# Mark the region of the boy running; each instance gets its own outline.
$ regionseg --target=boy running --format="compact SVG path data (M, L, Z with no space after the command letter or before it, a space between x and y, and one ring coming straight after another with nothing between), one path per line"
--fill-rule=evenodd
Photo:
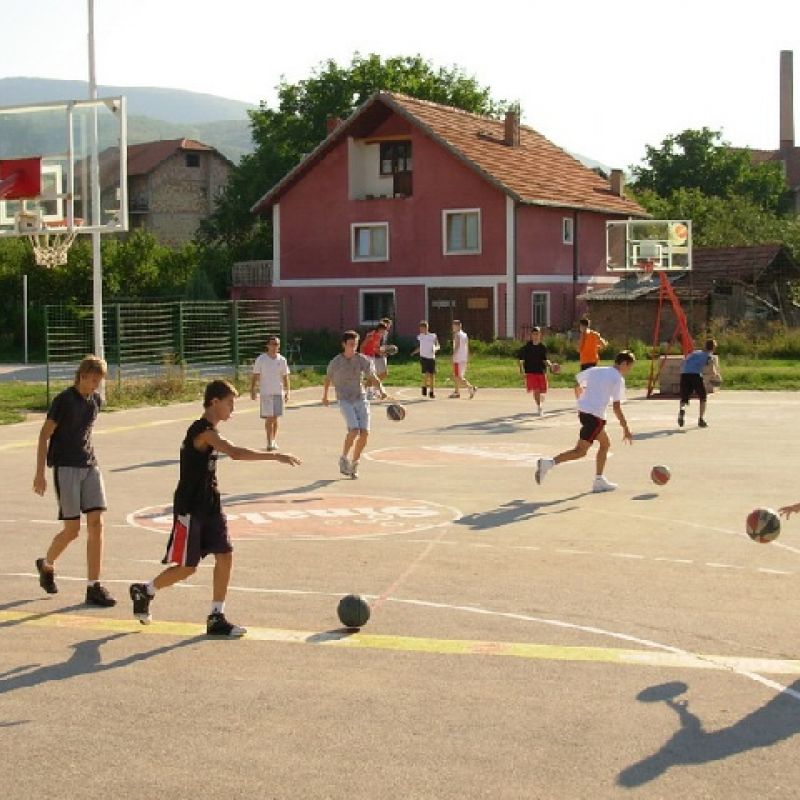
M585 317L579 320L579 325L580 335L578 348L579 352L580 370L582 371L598 365L600 350L607 345L607 341L596 331L591 329L589 319Z
M462 327L460 320L453 320L452 324L453 340L453 348L452 369L455 389L450 398L460 398L460 388L468 389L470 400L474 397L477 388L466 380L466 373L469 355L469 343L468 336Z
M58 593L53 565L70 543L79 537L81 514L86 514L87 544L87 584L85 601L88 606L113 607L117 602L99 582L103 551L103 512L107 509L104 485L92 444L92 430L102 404L98 389L107 373L106 361L89 354L79 363L73 386L57 395L51 404L46 419L39 433L33 491L41 496L46 492L45 463L53 468L53 479L58 505L58 518L63 521L63 528L53 539L44 557L35 561L40 585L48 594Z
M678 420L678 426L683 427L685 423L685 410L689 403L690 397L694 394L698 397L699 405L698 427L703 428L708 427L705 417L707 398L703 377L703 372L707 365L711 363L714 378L719 380L720 376L714 351L718 345L712 337L706 341L704 350L696 349L685 358L681 366L680 377L680 402Z
M548 358L547 349L542 340L541 329L535 325L530 332L530 339L517 353L519 364L520 373L525 376L527 393L532 393L536 404L538 416L543 416L543 406L544 397L548 389L546 370L552 365Z
M220 436L217 426L231 417L238 392L227 380L213 380L205 388L203 415L189 426L180 449L180 473L173 504L174 522L163 563L170 565L149 583L132 583L129 590L133 605L133 614L143 625L151 622L150 605L157 592L193 575L200 561L210 553L215 556L212 603L206 629L208 635L235 637L245 635L246 629L228 622L224 613L225 601L233 565L233 550L221 504L216 475L217 452L221 452L234 460L274 460L293 466L302 462L291 454L267 453L237 446Z
M592 488L592 492L603 492L615 490L618 485L607 480L603 473L610 445L610 440L605 430L607 407L613 401L613 411L623 429L623 440L632 445L632 435L620 406L624 400L625 378L635 362L635 356L629 351L621 351L615 358L613 367L592 367L577 374L576 380L581 390L578 400L579 419L581 426L578 442L574 448L559 454L553 458L539 458L535 475L536 483L541 484L547 472L558 464L584 458L595 440L600 446L596 457L596 475Z
M419 354L422 377L422 383L421 394L435 400L434 387L435 389L436 353L440 349L437 334L429 332L428 322L423 320L419 324L418 345L409 355Z
M251 377L250 396L253 401L260 392L260 416L264 420L267 443L267 451L278 451L277 435L278 425L278 417L282 416L284 411L284 403L289 401L290 391L289 367L285 357L280 354L280 339L276 336L269 336L266 342L266 352L259 355L255 360Z
M376 373L381 382L384 382L388 376L388 355L386 349L388 345L388 339L392 326L392 320L387 317L381 318L381 324L385 326L382 335L377 355L375 357L375 365Z
M335 388L339 407L347 426L347 433L344 440L342 452L339 458L339 469L341 473L354 479L358 478L359 460L368 439L370 428L370 406L364 387L364 379L378 390L381 400L386 397L382 384L376 375L373 361L357 351L359 336L356 331L349 330L342 333L341 342L343 352L332 359L328 366L323 388L322 405L329 405L329 391L332 384Z

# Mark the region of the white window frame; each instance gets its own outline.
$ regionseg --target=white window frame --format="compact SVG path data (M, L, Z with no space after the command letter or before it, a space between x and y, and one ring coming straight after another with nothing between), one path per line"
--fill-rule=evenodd
M575 220L571 217L561 217L561 243L571 245L575 244Z
M396 291L392 288L382 288L378 289L359 289L359 306L358 313L360 326L371 325L377 324L381 318L375 320L369 319L365 319L365 299L366 295L373 295L377 294L384 295L392 295L392 307L396 316Z
M562 243L570 246L574 244L574 219L570 217L562 217L562 227L561 231L562 235Z
M444 209L442 212L442 230L443 254L447 256L478 255L482 254L482 217L480 208L465 208L461 209ZM477 214L478 222L478 235L477 248L470 250L448 250L448 244L447 225L448 217L456 214Z
M551 320L551 292L548 290L531 290L531 306L530 317L532 326L538 325L541 327L549 327ZM546 299L546 305L545 322L537 322L534 318L535 303L534 300L535 295L543 295Z
M351 261L360 263L369 262L385 262L389 261L390 248L389 235L389 222L357 222L350 225ZM377 229L381 228L385 230L386 251L385 256L357 256L356 235L358 229L365 229Z

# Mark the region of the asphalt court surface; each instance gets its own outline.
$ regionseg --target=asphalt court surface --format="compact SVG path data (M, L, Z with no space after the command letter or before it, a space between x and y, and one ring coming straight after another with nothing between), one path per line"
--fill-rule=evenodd
M166 541L180 440L200 404L102 414L94 438L107 486L105 582L121 602L111 611L83 607L84 542L75 542L58 563L60 594L45 597L33 576L33 564L57 529L53 494L40 499L31 490L39 419L0 429L4 505L0 517L4 556L0 577L0 740L8 798L28 798L57 787L60 797L125 797L144 792L170 797L391 798L540 797L795 797L800 776L795 733L800 729L800 647L797 636L800 523L786 522L777 542L756 546L743 532L749 509L797 502L794 393L721 392L709 399L708 430L697 429L695 403L682 430L676 425L677 401L645 400L634 390L625 408L636 442L623 446L617 421L608 420L614 449L605 474L621 486L615 493L592 495L593 458L557 467L540 487L532 481L536 459L573 446L578 430L571 391L550 392L547 416L537 419L523 390L480 390L474 400L423 399L412 389L396 390L408 413L398 424L373 405L373 433L357 482L338 475L337 459L344 430L338 408L319 406L320 389L298 391L278 433L282 449L302 457L303 466L219 461L219 479L237 551L227 615L251 631L243 641L212 641L202 634L210 599L211 563L185 584L158 594L149 628L132 621L126 585L157 574ZM263 447L263 430L255 402L240 398L235 415L220 430L237 444ZM341 630L334 611L339 597L349 591L369 596L373 619L354 636ZM663 488L649 482L650 468L669 464L673 479Z

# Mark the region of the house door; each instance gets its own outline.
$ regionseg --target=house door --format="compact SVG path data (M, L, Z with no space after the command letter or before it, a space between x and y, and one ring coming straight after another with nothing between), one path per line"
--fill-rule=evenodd
M436 333L442 343L449 342L452 337L451 323L453 319L461 320L463 328L471 338L490 341L494 338L494 289L490 287L477 287L473 288L429 288L428 293L428 318L431 332Z

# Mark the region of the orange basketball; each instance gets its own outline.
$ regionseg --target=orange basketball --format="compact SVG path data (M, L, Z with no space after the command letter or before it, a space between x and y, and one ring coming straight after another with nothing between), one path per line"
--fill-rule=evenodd
M657 485L662 486L666 484L670 480L671 474L670 469L664 465L656 465L651 470L650 476L652 481Z

